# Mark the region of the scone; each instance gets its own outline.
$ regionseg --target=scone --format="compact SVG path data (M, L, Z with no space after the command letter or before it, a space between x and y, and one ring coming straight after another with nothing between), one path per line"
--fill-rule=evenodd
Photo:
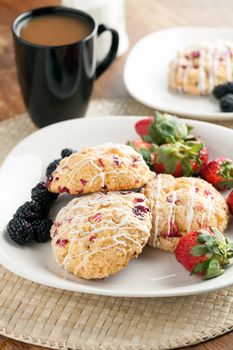
M233 42L207 42L194 47L190 47L181 52L178 52L176 58L169 64L169 86L179 92L187 93L193 95L205 95L210 94L215 86L221 84L232 81L233 79Z
M202 179L187 177L175 178L170 175L160 174L148 183L142 191L150 201L152 216L152 229L149 241L149 245L159 248L163 250L173 252L178 244L180 237L191 231L211 226L216 227L223 232L226 228L228 221L228 209L225 200L219 192L210 184Z
M138 256L147 242L150 235L151 225L151 214L149 208L149 202L141 193L129 192L110 192L106 194L102 193L97 193L73 199L72 201L59 212L51 229L52 246L54 254L58 263L62 265L68 272L72 273L76 276L86 279L100 279L116 273L128 265L129 260Z
M83 149L79 152L73 154L63 159L47 181L47 186L50 191L56 193L66 192L72 194L86 194L98 192L129 190L140 188L147 182L151 176L151 171L140 154L135 151L132 147L122 144L106 144Z

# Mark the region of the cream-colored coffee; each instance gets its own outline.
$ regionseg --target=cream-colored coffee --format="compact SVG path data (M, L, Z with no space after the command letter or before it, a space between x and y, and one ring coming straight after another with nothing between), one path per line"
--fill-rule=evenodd
M90 24L86 20L79 17L72 16L66 15L54 14L48 15L43 15L33 18L26 23L20 31L20 37L32 43L37 44L51 46L64 45L78 41L80 41L89 35L92 30Z

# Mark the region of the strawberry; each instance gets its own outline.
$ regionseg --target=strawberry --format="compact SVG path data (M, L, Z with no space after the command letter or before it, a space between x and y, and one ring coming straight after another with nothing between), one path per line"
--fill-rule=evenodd
M149 149L151 146L151 144L147 142L140 140L133 140L135 141L131 141L131 146L136 149L138 150L143 149Z
M207 230L200 230L189 233L181 238L178 244L176 249L175 254L177 261L181 263L191 274L198 274L203 276L203 279L208 279L216 277L224 273L224 268L230 263L229 259L233 257L233 244L227 242L226 238L223 235L218 229L214 228L210 228Z
M173 175L175 177L187 176L191 176L194 174L198 174L202 167L206 165L208 157L208 152L206 148L202 143L192 142L184 142L180 141L175 143L165 144L153 149L154 155L154 161L153 168L156 173L165 173Z
M186 140L189 136L189 132L192 128L179 120L177 117L166 114L162 114L158 112L155 112L155 117L150 117L141 120L136 123L135 128L139 136L141 136L144 141L160 145L166 143L182 140Z
M222 191L229 189L233 187L233 161L229 159L224 157L220 157L210 162L201 170L201 174L202 178L209 182L219 190Z
M142 137L143 136L148 134L148 131L153 119L153 117L148 117L148 118L140 120L135 124L135 129L138 135Z
M127 144L134 148L137 152L141 154L145 161L148 165L150 167L152 167L154 160L154 156L153 151L154 153L154 148L157 147L157 146L141 140L137 140L133 141L129 141Z
M229 210L230 214L233 215L233 189L229 194L227 199L227 203Z
M195 167L194 167L193 171L195 172L193 173L198 173L204 169L204 168L207 164L208 163L208 159L209 155L208 150L206 146L204 146L199 153L199 159L200 159L202 163L199 169Z

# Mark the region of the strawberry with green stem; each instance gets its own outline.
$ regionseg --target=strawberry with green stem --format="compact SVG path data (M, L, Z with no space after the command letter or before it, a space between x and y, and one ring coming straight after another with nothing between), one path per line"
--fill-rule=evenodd
M143 140L150 143L154 143L158 145L163 145L161 144L168 143L183 140L189 139L189 133L192 127L186 124L176 117L168 114L163 114L156 111L155 113L155 117L149 117L138 121L135 125L135 129L139 136L141 136Z
M153 168L156 173L165 173L173 175L174 177L189 176L195 175L199 173L201 169L205 166L208 160L208 152L206 148L203 143L178 141L180 142L176 142L162 145L156 149L154 147L153 151L154 155L153 154L154 161Z
M148 134L150 126L153 121L154 117L151 116L140 120L135 124L135 129L137 133L140 137L144 137L143 136Z
M140 146L136 145L141 141L134 141L128 143L139 152L150 167L157 173L165 173L170 174L176 177L197 175L206 166L208 159L208 150L199 139L189 134L192 127L186 124L176 117L166 114L155 112L155 118L151 117L144 119L138 121L135 126L136 131L143 139Z
M208 152L206 148L202 143L194 142L176 142L159 146L157 145L148 143L140 140L135 140L137 141L128 142L128 145L132 146L135 150L141 154L148 165L153 170L157 173L165 173L170 174L176 177L186 176L190 176L198 174L201 169L207 164L208 158Z
M127 144L132 147L139 153L140 153L147 164L151 169L153 166L154 160L154 156L153 154L154 150L157 146L141 140L136 140L132 141L129 141Z
M181 238L178 244L176 249L175 254L177 261L181 263L185 268L185 269L189 271L191 275L196 274L201 275L205 279L210 279L222 275L226 266L230 264L230 260L233 256L233 244L228 242L221 232L216 228L210 228L204 230L204 229L192 232L189 233Z
M201 177L205 180L212 184L214 186L220 191L223 191L227 189L233 188L233 162L230 158L220 157L208 163L201 171Z

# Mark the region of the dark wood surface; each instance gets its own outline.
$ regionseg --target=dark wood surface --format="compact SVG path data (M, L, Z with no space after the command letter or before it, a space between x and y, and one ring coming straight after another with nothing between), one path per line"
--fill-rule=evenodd
M131 46L146 34L167 27L189 25L232 26L233 20L233 0L130 0L126 0L126 6L127 27ZM46 5L58 4L60 1L52 0L0 0L0 120L3 120L25 111L17 81L14 60L11 35L10 24L16 15L25 10ZM123 83L122 73L127 54L116 60L108 71L96 82L93 94L93 98L104 98L127 97L128 95ZM201 350L229 350L233 349L233 333L228 334L202 344L186 349ZM43 349L29 345L0 336L0 350L30 350Z

